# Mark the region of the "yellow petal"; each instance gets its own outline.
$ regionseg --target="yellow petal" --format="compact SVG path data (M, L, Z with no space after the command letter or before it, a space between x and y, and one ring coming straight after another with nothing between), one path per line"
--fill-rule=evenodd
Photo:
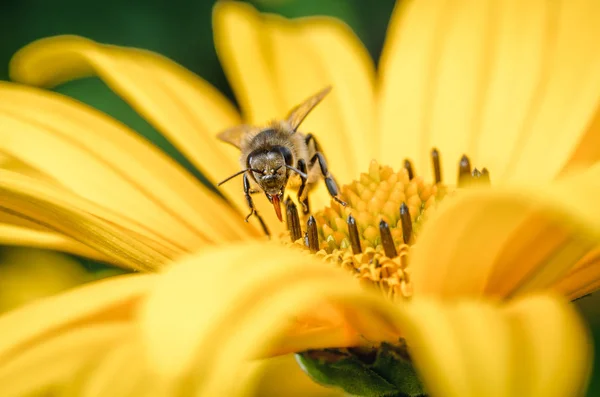
M0 313L16 307L31 301L63 291L91 280L91 276L78 261L68 256L54 252L32 249L4 247L0 251Z
M34 221L23 218L5 211L0 211L0 244L7 245L23 246L43 248L69 253L93 259L118 265L118 261L115 261L84 244L46 227L45 227Z
M104 45L76 36L58 36L37 41L21 49L13 58L10 65L11 78L16 81L37 86L52 87L70 80L97 74L172 141L196 165L200 164L200 158L216 160L205 164L224 163L224 167L235 165L234 158L228 155L223 156L213 137L216 132L239 122L235 110L228 101L211 86L179 65L157 54L137 49ZM207 169L209 176L214 173Z
M552 2L548 3L553 18L550 22L553 27L548 37L548 56L544 61L545 69L540 74L542 80L537 88L536 95L524 124L523 131L511 159L514 168L509 168L508 175L512 180L527 181L535 179L544 180L552 178L565 166L596 114L600 100L600 55L596 50L597 44L594 38L600 34L600 3L588 0L580 0L561 3ZM578 45L572 46L575 41Z
M569 388L582 388L589 365L587 334L569 305L547 298L531 298L507 310L482 302L427 301L417 296L412 302L399 307L358 288L357 283L328 266L280 247L274 247L261 255L261 246L253 245L234 246L226 251L207 252L180 263L166 274L143 306L141 322L142 338L152 370L164 384L196 384L205 395L252 395L261 378L260 368L248 369L243 360L268 352L288 336L288 321L295 315L305 313L324 300L335 303L351 312L352 321L362 317L369 320L354 322L367 341L395 340L384 328L402 331L432 396L491 396L540 395L549 382L546 378L561 371L579 376L560 376L559 388L563 396ZM199 270L199 261L220 263L208 272ZM566 346L552 348L547 354L541 351L546 344ZM204 305L202 310L193 310L199 301L213 303ZM548 336L535 339L544 328ZM233 377L237 379L236 386L226 381ZM531 389L534 393L514 393ZM318 346L307 344L301 350ZM535 320L548 326L535 325ZM526 348L533 345L532 353Z
M213 31L216 49L228 79L235 91L237 100L240 104L245 120L251 123L257 124L264 123L275 117L283 117L289 109L282 102L281 94L277 87L278 80L272 75L271 64L274 54L268 48L269 39L263 28L263 22L258 14L251 6L240 3L220 2L215 5L213 13Z
M117 276L84 285L60 294L37 301L14 310L0 316L0 325L3 330L3 337L0 341L0 364L8 363L13 357L18 356L20 349L31 344L40 344L59 333L67 333L76 328L95 324L122 321L132 318L132 309L134 305L153 285L157 275L137 275Z
M192 177L163 153L123 125L95 110L76 101L54 93L9 83L0 83L0 119L4 125L0 130L0 149L26 164L42 171L65 187L113 212L115 217L112 221L119 224L119 219L127 219L139 223L165 239L192 249L212 241L226 241L250 236L252 231L242 225L239 214L232 211L222 200Z
M398 335L392 317L394 306L373 293L361 289L357 283L343 272L301 252L276 245L249 244L240 246L231 246L226 250L208 250L174 266L165 276L144 305L141 321L143 340L153 367L165 380L189 377L190 370L212 380L203 390L206 395L213 395L227 385L216 380L235 373L234 357L255 357L278 351L289 334L291 320L296 316L307 313L323 300L335 302L344 308L353 308L349 321L348 332L358 331L367 340L396 339ZM303 338L304 346L296 345L296 349L319 348L344 345L348 341L338 329L339 342L327 338L328 345L319 345L324 339ZM200 311L193 309L198 302L206 302ZM198 266L199 263L215 263L210 268ZM197 313L190 317L190 309ZM176 330L177 338L170 337ZM212 379L207 373L215 374Z
M441 78L457 72L457 68L452 68L444 75L442 71L442 52L446 47L445 36L450 40L446 51L450 51L452 42L456 45L462 44L457 36L461 29L472 28L474 34L469 43L475 44L485 38L481 31L475 32L480 23L481 15L474 10L473 15L475 19L473 25L469 24L461 28L455 20L455 14L460 18L461 3L448 1L435 3L416 1L397 2L390 22L380 63L380 88L378 99L378 128L381 134L380 145L381 161L394 167L399 166L403 157L411 157L418 172L425 175L429 168L428 155L432 142L433 126L439 116L433 112L434 108L439 111L443 103L437 99L438 90L443 89ZM474 90L477 80L469 76L466 95L463 89L454 91L455 96L447 111L455 110L456 114L450 120L456 124L464 123L468 105L474 100ZM457 139L457 146L464 145L469 129L458 130L455 126L447 125L444 129L449 135ZM473 74L480 45L465 53L468 71ZM436 142L444 160L453 158L451 142ZM457 85L464 83L464 77L446 87L456 89ZM454 166L448 170L444 161L443 166L446 173L453 171ZM454 58L457 63L463 62L462 56ZM484 2L479 2L479 10ZM455 31L450 35L452 26ZM443 98L448 101L447 93Z
M442 167L447 179L453 180L459 158L464 153L469 154L476 165L492 170L495 182L510 180L546 180L555 176L565 164L577 146L595 112L599 97L600 77L596 72L600 63L593 39L597 34L598 5L592 1L565 2L527 1L475 1L461 0L433 4L416 1L401 2L394 10L381 62L382 89L379 101L383 157L384 161L398 163L397 147L404 148L406 156L414 157L417 169L428 169L428 151L435 146L442 152Z
M12 59L10 67L11 77L18 82L40 86L52 86L74 79L96 74L152 124L214 184L239 170L236 151L214 139L218 132L239 123L239 117L230 103L210 85L179 65L157 54L137 49L104 45L76 36L58 36L37 41L20 50ZM246 203L238 185L227 184L220 189L237 208L246 211Z
M64 384L72 382L86 366L90 362L106 351L107 346L114 344L129 333L131 324L115 323L77 329L70 332L52 336L44 343L35 345L21 350L16 358L7 363L0 361L0 382L4 396L15 396L32 395L32 393L49 392Z
M508 372L509 356L507 328L499 314L497 309L483 304L467 303L445 305L434 301L420 300L416 297L414 303L406 307L404 326L404 335L410 347L412 356L431 396L488 396L492 397L509 396L507 391L510 379Z
M133 224L126 228L110 221L111 216L105 216L107 211L51 185L8 171L0 170L0 189L3 199L1 211L20 218L38 223L45 227L59 232L84 244L103 255L109 257L111 262L137 270L156 270L184 252L181 248L171 245L150 234L137 231L137 225Z
M53 178L48 175L42 171L30 165L25 163L21 160L13 156L8 154L9 153L3 150L0 153L0 168L12 171L35 178L43 180L46 182L53 182ZM0 82L0 87L2 87L2 82Z
M517 350L511 368L516 379L511 395L529 395L555 397L584 395L591 368L593 346L585 326L572 306L561 300L540 296L520 300L507 307L506 313L511 324L511 334L516 340Z
M56 232L38 230L20 226L0 223L0 244L4 245L23 246L49 249L77 255L104 262L109 262L118 266L119 263L81 243ZM0 217L4 214L0 213Z
M325 86L332 85L334 89L301 126L301 130L315 134L330 164L331 171L340 181L349 180L366 167L375 154L374 139L377 135L373 123L373 93L374 67L364 46L349 28L337 20L325 18L309 18L291 21L272 15L261 15L249 6L232 2L222 2L217 4L214 11L215 43L223 64L246 116L252 123L263 123L275 117L284 117L290 109Z
M140 361L143 354L136 339L136 334L132 332L124 337L116 343L106 343L103 357L95 362L90 371L85 371L77 377L79 384L75 383L73 395L84 397L93 397L109 395L115 397L143 396L147 395L160 396L154 386L151 378Z
M448 200L424 227L412 254L414 293L457 295L486 293L501 296L549 287L562 277L590 250L595 246L600 230L600 212L596 204L600 194L600 167L596 166L587 172L548 186L532 186L518 190L484 190L472 192L463 192Z
M563 170L563 173L567 174L576 170L588 168L597 162L600 158L600 109L598 109L594 118L586 129L585 136L581 139L577 148L572 154L567 164Z
M458 397L499 396L578 396L586 385L590 364L590 341L584 326L571 306L563 301L544 296L537 296L518 301L505 308L481 302L444 303L415 299L402 313L405 336L415 363L431 396Z
M557 282L553 287L558 291L573 300L600 289L600 249L596 248L591 251L575 265L571 271Z
M257 394L269 378L266 362L248 363L249 359L274 347L287 335L289 320L326 301L352 312L354 319L369 320L354 323L366 337L386 335L385 329L402 330L417 366L432 396L505 396L526 395L558 397L584 388L589 368L589 339L579 319L566 303L545 297L527 298L505 308L478 301L430 301L418 297L403 306L394 305L360 288L354 280L338 269L299 252L274 245L265 251L265 245L253 243L212 250L183 261L163 275L118 277L60 295L0 317L0 324L8 333L0 342L0 378L15 391L30 390L23 374L35 374L59 357L64 359L52 370L42 375L35 385L71 380L69 387L85 396L104 394L123 396L151 391L153 395L166 397L174 394L248 396ZM97 341L83 354L76 354L90 335ZM142 303L139 319L132 317L134 305ZM109 328L118 331L119 342L110 339ZM213 261L219 266L197 266ZM149 293L147 300L140 302L139 297Z

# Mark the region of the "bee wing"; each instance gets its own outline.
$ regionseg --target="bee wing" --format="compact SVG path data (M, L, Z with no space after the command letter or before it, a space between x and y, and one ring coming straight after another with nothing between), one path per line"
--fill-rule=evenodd
M302 103L291 110L287 118L287 120L291 127L294 132L295 132L302 122L308 115L324 98L331 90L332 86L328 86L307 99Z
M241 150L241 145L243 137L248 134L256 130L256 127L248 125L238 125L227 129L223 131L217 135L218 139L231 144Z

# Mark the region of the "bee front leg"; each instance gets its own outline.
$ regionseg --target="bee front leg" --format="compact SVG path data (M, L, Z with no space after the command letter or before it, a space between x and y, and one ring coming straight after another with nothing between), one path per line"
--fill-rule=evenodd
M248 205L251 211L246 217L245 220L247 223L252 215L255 215L259 221L264 232L270 238L270 233L263 219L256 210L251 195L253 192L250 187L250 183L246 173L243 176L243 185L245 197Z
M307 215L310 211L308 197L308 193L304 199L302 199L302 196L306 187L307 182L307 178L300 176L301 180L301 184L298 191L297 198L298 196L298 201L302 204L303 208L303 213ZM307 175L307 167L305 159L299 159L297 165L298 170L302 172Z
M339 198L339 190L335 181L330 173L329 173L327 164L325 158L321 152L316 152L313 156L310 162L310 168L317 162L318 162L322 174L325 180L326 186L331 197L342 206L347 206L347 204Z

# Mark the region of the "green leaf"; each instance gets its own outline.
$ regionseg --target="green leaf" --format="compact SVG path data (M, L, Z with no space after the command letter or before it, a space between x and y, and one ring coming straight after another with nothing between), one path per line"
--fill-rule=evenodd
M426 394L410 359L402 350L389 344L383 343L379 350L377 358L373 365L372 369L397 387L400 392L407 396L422 396Z
M389 344L383 344L377 349L331 349L305 352L296 355L297 360L304 371L316 382L324 385L337 387L354 396L375 397L413 397L426 396L423 387L412 364L404 346L396 346Z
M334 362L328 362L321 358L316 358L309 353L301 353L296 355L298 362L305 372L310 375L312 379L321 384L329 386L336 386L353 395L359 396L376 397L384 397L395 396L398 391L396 387L385 380L354 357L350 356L340 359Z

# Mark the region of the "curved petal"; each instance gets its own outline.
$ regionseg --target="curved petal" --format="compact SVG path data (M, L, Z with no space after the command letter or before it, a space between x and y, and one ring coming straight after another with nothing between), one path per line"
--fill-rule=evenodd
M577 263L569 273L559 280L553 287L555 289L569 298L573 300L594 292L600 288L600 248L596 247Z
M249 6L233 2L220 2L215 6L213 18L216 48L245 115L250 122L262 124L273 118L284 117L290 109L325 86L332 85L333 90L324 101L303 123L301 129L316 135L330 163L332 172L342 181L348 181L366 167L375 154L373 115L373 95L374 67L364 46L349 28L337 20L325 18L308 18L291 21L272 15L261 15Z
M443 155L443 169L453 177L460 155L467 153L475 163L492 170L496 181L516 181L547 180L554 177L569 160L595 114L599 102L600 74L596 73L600 62L593 38L598 35L599 6L595 1L496 1L490 0L475 2L463 0L432 4L427 2L411 1L400 2L393 14L381 62L382 77L379 101L382 157L385 162L398 162L397 147L403 147L419 169L429 168L427 154L432 147L437 147Z
M295 316L314 309L316 303L329 299L353 310L346 326L346 336L338 331L340 338L337 343L329 338L326 345L320 345L321 340L306 340L303 349L360 343L356 336L357 331L368 339L388 338L394 340L398 337L392 320L395 307L370 291L363 291L353 279L343 272L301 252L276 245L266 248L262 243L239 246L232 246L225 250L206 251L178 264L165 276L144 305L141 321L144 341L152 367L167 381L196 375L211 381L202 388L205 395L220 395L226 385L223 381L226 372L231 376L236 370L233 357L258 357L273 351L280 351L282 332L287 333ZM190 319L188 302L211 302ZM199 272L198 263L219 263L208 271ZM176 307L172 305L174 301L180 302ZM176 329L177 337L172 336Z
M511 323L511 331L516 338L519 349L514 356L516 360L512 362L513 375L517 378L511 395L565 396L570 395L577 396L584 395L590 373L593 347L591 339L582 320L572 306L561 300L541 296L519 300L505 309ZM520 370L526 365L529 370Z
M567 174L582 169L588 168L600 160L600 105L594 118L586 129L585 136L581 139L577 148L572 154L567 164L563 170L563 174Z
M3 337L0 341L0 368L11 361L12 357L17 356L23 347L50 339L60 333L68 333L75 328L90 326L95 324L117 322L131 319L133 315L132 310L139 299L152 287L157 275L129 275L117 276L84 285L60 294L43 299L21 307L0 316L0 325L3 330Z
M189 250L210 242L226 241L252 236L252 230L242 226L239 216L217 196L201 184L164 154L128 128L94 109L66 97L46 91L9 83L0 83L0 150L11 155L17 160L42 171L48 176L79 195L108 209L119 219L129 219L142 225L167 240L175 241Z
M496 307L489 304L469 302L451 304L416 300L402 312L407 342L411 349L411 354L431 396L458 397L475 396L551 396L556 397L581 395L587 383L591 361L591 342L582 321L567 303L544 296L535 296L513 303L505 308Z
M93 259L118 265L118 261L115 261L84 244L68 237L49 228L45 227L34 221L25 219L14 214L6 212L5 210L0 210L0 244L4 245L23 246L49 249L73 254Z
M108 346L115 344L130 333L131 324L121 324L117 323L99 325L88 328L81 328L50 337L44 342L22 350L16 358L7 363L0 363L0 382L3 386L3 396L19 396L39 394L41 391L50 393L58 387L62 387L72 382L85 368L87 364L103 354Z
M390 331L402 330L431 396L494 396L535 395L562 396L582 389L587 378L590 361L589 339L580 320L566 303L546 297L526 298L504 308L474 301L455 302L446 300L433 302L417 298L402 306L394 305L363 289L342 271L305 254L275 245L266 252L264 244L253 243L212 250L184 260L163 276L126 276L103 281L21 309L0 318L0 326L13 331L0 341L0 375L15 374L14 387L23 387L22 369L35 369L42 360L49 362L63 353L72 371L92 367L72 361L74 343L67 343L69 330L81 335L89 324L94 333L132 320L131 304L141 304L134 335L125 335L120 345L102 342L104 353L99 365L93 360L95 372L83 380L86 391L102 390L112 395L124 395L124 390L137 390L140 379L146 379L144 390L154 390L153 396L172 395L177 391L202 395L254 396L265 370L264 364L248 365L248 359L266 353L286 338L289 320L314 308L319 301L335 302L344 311L352 311L352 324L366 339L382 337L393 339ZM142 365L132 365L131 357L144 360ZM197 266L208 262L218 262L219 266ZM204 302L202 310L197 310L198 302ZM148 293L141 303L137 298ZM62 338L66 343L55 343Z
M103 255L109 257L111 262L137 270L156 270L186 251L142 230L134 224L128 225L124 220L113 222L107 212L91 203L51 185L24 176L0 169L0 190L2 197L0 212L22 219L39 224L44 228L56 231L84 244Z
M524 125L523 132L516 146L509 164L515 166L509 168L507 177L517 181L546 180L555 177L567 163L595 117L600 105L600 55L597 50L597 42L592 38L600 35L600 3L589 0L550 2L550 11L558 14L555 31L552 37L551 57L544 64L547 69L541 73L544 80L536 93L535 101Z
M147 395L162 396L153 383L152 377L145 373L143 365L132 365L140 360L143 352L134 332L115 343L106 343L103 357L97 361L89 371L83 371L75 380L71 380L74 390L72 394L83 397L94 397L108 395L115 397L146 396Z
M47 249L64 252L118 265L119 263L81 243L56 232L38 230L26 227L16 225L0 223L0 244L5 245L21 246ZM4 214L0 213L0 217Z
M425 225L412 252L413 278L415 294L438 294L449 295L480 294L484 293L501 296L549 287L562 277L590 250L596 246L600 230L600 212L596 204L600 194L600 165L585 172L549 186L532 186L518 190L483 190L459 193L456 198L447 198L438 211Z
M242 3L220 2L215 5L213 12L213 31L216 49L224 70L235 92L237 100L240 104L245 120L253 124L260 124L276 117L283 117L289 110L282 101L277 85L277 81L272 72L271 65L274 55L269 48L269 40L259 14L250 6ZM324 87L315 87L315 92ZM297 102L305 98L297 98Z
M372 336L393 340L392 333L382 332L385 328L402 331L432 396L487 396L542 395L563 396L569 390L578 390L584 386L590 365L589 340L580 320L566 303L545 297L528 298L505 308L481 302L428 301L415 297L413 301L402 306L395 306L360 289L340 272L313 259L282 248L273 247L266 255L258 245L235 246L226 252L216 251L192 258L174 267L157 286L147 300L142 311L141 327L151 365L166 382L190 382L196 377L200 390L209 396L233 392L227 380L236 374L241 395L251 395L260 373L246 371L237 360L263 354L279 344L281 339L289 337L288 320L312 307L314 312L315 298L335 302L352 313L353 320L362 317L362 321L352 323L368 342ZM190 319L189 310L194 306L173 308L175 302L215 302ZM222 262L209 273L199 272L197 263L202 260ZM556 391L548 390L552 374L558 377ZM556 330L538 339L544 329ZM547 351L543 350L547 343L554 346ZM302 350L317 346L307 343ZM248 257L254 258L250 267Z
M229 102L210 85L179 65L157 54L137 49L104 45L76 36L58 36L37 41L21 49L13 58L10 65L11 76L15 81L36 86L52 86L71 80L96 74L162 133L214 184L239 170L236 152L215 139L217 133L240 122L239 117ZM239 187L227 183L221 190L237 208L246 211L246 204Z

